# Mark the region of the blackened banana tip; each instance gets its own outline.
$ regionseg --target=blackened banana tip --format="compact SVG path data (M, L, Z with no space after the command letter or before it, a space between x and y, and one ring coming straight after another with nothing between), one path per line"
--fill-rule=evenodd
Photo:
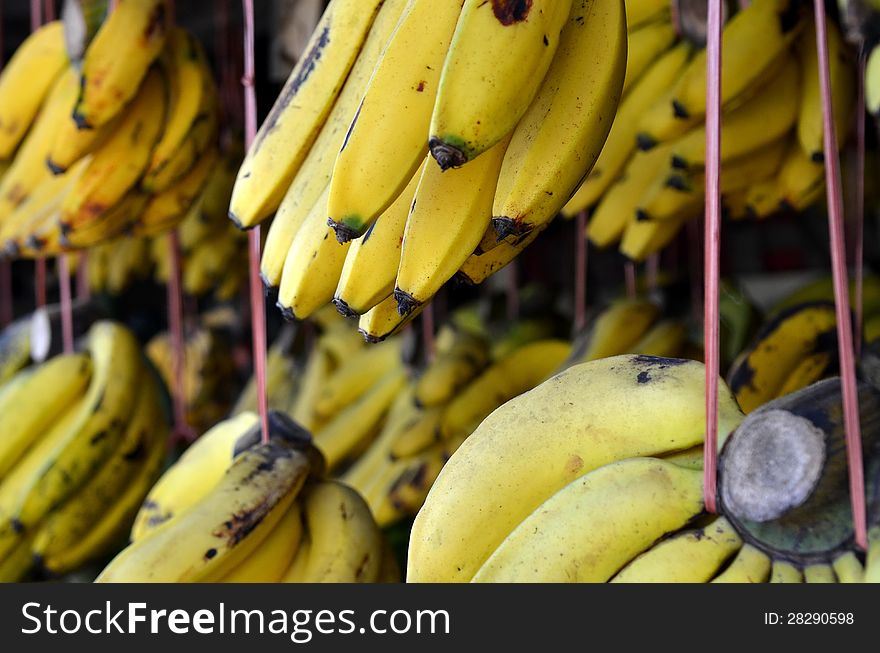
M496 242L500 242L511 236L518 236L520 231L515 220L505 216L499 216L497 217L493 217L491 221L497 237Z
M354 318L359 317L359 314L355 311L351 309L347 302L342 299L338 297L334 297L332 301L336 308L339 314L346 318Z
M642 151L647 151L653 148L657 145L657 140L649 134L643 132L638 134L637 135L636 139L637 147Z
M341 244L344 244L359 237L360 235L356 230L343 223L336 222L332 218L328 218L327 224L334 229L337 241Z
M413 296L406 292L396 288L394 291L394 297L397 302L397 309L400 316L407 316L421 304Z
M672 100L672 105L673 111L675 118L680 119L690 119L690 114L687 110L681 103L676 100Z
M437 137L431 137L429 141L429 148L432 155L439 165L442 171L462 166L467 162L467 158L461 150L443 141Z

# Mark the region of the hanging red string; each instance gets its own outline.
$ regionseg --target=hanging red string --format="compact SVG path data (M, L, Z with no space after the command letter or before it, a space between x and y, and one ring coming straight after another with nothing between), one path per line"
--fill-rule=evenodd
M706 430L704 448L704 502L708 512L716 513L716 504L717 428L718 381L720 372L719 317L719 267L720 245L720 199L721 63L722 19L721 2L708 2L707 40L706 153L705 188L704 265L704 333Z
M35 304L36 308L41 308L45 306L47 301L46 288L46 278L47 274L46 265L46 259L42 257L35 259Z
M628 299L634 299L637 295L637 288L635 264L631 261L627 261L624 265L624 270L626 294Z
M36 31L42 24L42 15L41 0L31 0L30 5L30 20L31 32Z
M823 115L823 141L827 205L837 325L839 358L850 487L850 497L853 516L856 545L863 549L867 549L867 533L864 478L854 350L847 275L840 168L837 139L834 127L833 106L831 91L825 6L823 0L814 0L814 7L820 83Z
M43 21L46 22L54 21L56 18L55 6L53 0L45 0L44 5L43 14Z
M79 258L76 273L76 295L78 300L86 300L90 299L90 288L88 278L88 274L89 254L88 250L81 250L79 253Z
M62 335L63 351L69 354L74 352L73 317L70 274L69 259L69 255L64 254L57 258L60 290L61 316Z
M861 52L858 60L857 81L856 125L856 141L854 181L853 224L855 230L854 239L853 264L855 272L854 345L856 358L860 355L862 343L864 322L863 307L864 269L863 265L864 245L864 229L865 209L864 205L865 161L865 143L866 139L865 128L865 89L864 84L866 60L866 54Z
M574 324L575 333L580 333L586 326L587 276L587 263L588 251L586 234L587 224L587 211L581 211L576 215L575 234L575 276L574 283L575 301Z
M251 318L254 366L257 385L258 403L262 432L262 440L267 443L269 438L268 419L268 407L266 381L266 328L265 303L260 275L261 243L260 228L258 225L249 231L249 263ZM254 17L253 0L242 0L244 23L244 73L241 79L245 98L245 145L248 149L255 138L257 121L256 108L254 48Z

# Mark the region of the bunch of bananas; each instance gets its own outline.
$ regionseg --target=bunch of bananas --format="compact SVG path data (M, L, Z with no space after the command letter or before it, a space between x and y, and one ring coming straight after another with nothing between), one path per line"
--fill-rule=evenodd
M412 528L406 579L413 582L803 582L852 582L876 576L879 545L874 545L865 570L854 552L842 552L829 561L800 566L770 556L745 540L728 518L704 512L702 478L704 415L704 367L697 362L639 355L613 357L572 367L492 413L443 468ZM722 380L719 395L719 433L722 444L744 417Z
M562 212L569 217L592 207L587 234L592 242L602 248L618 243L621 253L639 262L660 250L676 236L683 223L702 214L704 202L706 51L675 37L668 14L662 14L653 21L630 27L626 90L607 141L594 168ZM722 57L721 193L723 206L729 218L765 217L782 208L801 210L813 203L824 191L822 110L814 23L797 0L757 0L734 15L724 27ZM839 144L844 144L854 114L855 92L854 59L839 29L829 22L828 41L835 124Z
M241 227L251 227L274 214L262 259L264 283L278 289L278 303L285 314L304 319L332 300L346 315L361 315L361 330L380 341L413 317L458 270L476 283L513 259L553 218L591 168L605 141L622 87L626 63L626 20L623 0L536 0L526 3L455 0L438 4L430 0L331 0L301 58L256 137L239 172L230 203L230 216Z
M0 182L0 246L7 255L29 257L93 246L125 233L136 236L154 235L179 223L201 193L218 157L219 100L212 74L201 44L189 31L171 24L171 0L126 0L108 15L86 48L80 66L68 59L61 22L52 22L31 34L0 74L0 124L5 125L0 142L0 156L9 162Z
M149 243L146 239L124 236L90 248L86 262L87 278L90 291L96 293L105 293L116 296L122 295L128 288L138 282L148 280L153 270L153 264L150 258Z
M742 351L733 362L726 378L742 410L747 414L776 398L793 393L822 379L838 374L838 353L837 328L832 279L825 277L799 288L774 307L752 341ZM864 279L862 297L864 322L863 339L868 345L880 338L880 279L870 275ZM855 300L854 281L850 286L850 302Z
M61 355L19 373L0 388L0 514L0 581L16 581L28 573L34 563L50 575L63 574L110 552L123 538L144 496L158 476L165 457L167 425L160 386L152 370L145 363L136 339L127 329L113 322L97 322L90 329L84 351Z
M279 413L270 413L270 440L262 444L256 414L244 413L216 426L195 442L159 479L142 505L131 534L131 544L117 555L97 578L98 582L399 582L400 570L362 498L345 484L323 479L324 460L306 432Z
M237 372L232 357L227 354L231 348L228 333L201 325L187 335L184 347L183 393L186 410L186 423L200 433L217 423L227 414L234 398ZM174 368L173 343L168 333L164 332L155 336L146 346L146 354L159 372L167 387L174 388Z

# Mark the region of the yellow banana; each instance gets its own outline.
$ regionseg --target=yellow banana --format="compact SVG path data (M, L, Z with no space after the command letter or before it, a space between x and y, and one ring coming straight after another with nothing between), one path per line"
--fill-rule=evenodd
M804 577L804 582L809 583L836 583L837 579L833 568L830 564L820 563L814 563L804 567L803 571Z
M310 40L257 134L238 173L229 209L232 220L243 227L254 226L276 211L329 114L367 38L383 0L332 0L328 5ZM365 74L369 75L376 60L372 60ZM346 118L351 119L353 111Z
M744 544L728 567L713 579L711 583L762 583L768 580L771 569L771 559L760 550L749 544Z
M622 93L626 94L641 77L645 71L673 45L677 38L676 33L671 21L664 19L645 24L636 29L629 29L627 36L626 77L623 84Z
M864 582L864 568L862 564L855 554L851 551L842 554L836 557L832 564L837 578L840 583L859 583Z
M572 5L572 0L533 0L529 3L487 2L480 0L465 0L440 77L438 92L429 129L429 148L442 170L464 165L502 140L525 114L546 74L559 44L560 34Z
M659 312L658 307L650 301L639 299L618 300L600 313L589 327L583 339L575 346L571 356L571 362L583 362L605 358L631 352L639 354L650 353L633 350L650 332Z
M79 97L73 110L73 118L81 129L94 129L106 123L123 110L132 111L125 105L139 93L140 86L148 81L148 70L162 50L171 27L171 11L170 0L128 0L121 3L105 20L86 49L82 65ZM154 124L163 113L164 109L153 116Z
M652 63L642 76L622 99L599 157L587 177L562 210L563 215L571 217L595 204L617 179L636 149L637 122L647 106L651 105L675 80L692 54L694 48L685 41L668 51Z
M658 322L634 345L629 353L640 354L672 358L679 357L687 339L687 328L684 323L672 320L663 320Z
M425 167L424 161L406 187L395 200L367 230L363 236L353 241L347 253L333 301L340 313L348 317L361 316L392 293L400 260L400 252L407 220L417 188Z
M303 532L302 510L299 502L294 502L271 532L266 537L257 550L218 581L225 583L270 583L279 582L293 561L302 540Z
M638 27L647 22L656 20L666 15L669 10L669 2L666 0L625 0L627 23L630 29Z
M140 90L115 130L93 155L88 167L65 199L62 209L62 222L64 231L76 231L92 223L100 215L119 202L139 179L149 160L150 154L161 133L166 108L166 85L161 73L156 68L147 74Z
M774 199L778 201L775 209L781 206L795 210L802 210L808 207L820 197L825 188L825 171L824 164L813 161L800 145L795 143L791 147L784 160L777 176Z
M401 366L401 341L396 340L371 347L365 347L343 362L323 386L314 401L314 413L323 418L331 417L357 400L372 388L382 377L395 368Z
M68 64L64 41L62 21L51 21L29 35L17 49L11 59L4 65L0 81L0 160L11 157L37 116L41 106L59 76Z
M742 540L730 522L723 517L718 517L699 529L682 531L662 541L638 556L615 575L610 582L625 583L670 582L703 583L712 579L727 560L736 555L743 545Z
M516 240L512 244L506 240L498 243L494 226L488 227L486 233L491 235L491 239L496 244L488 252L475 252L469 256L461 266L456 276L467 283L474 284L480 284L487 278L502 269L511 262L542 233L546 225L539 225L521 238Z
M515 129L501 168L492 209L492 223L500 239L519 236L551 220L568 201L599 156L612 124L623 84L626 41L625 11L622 0L574 0L568 20L562 31L556 55L533 102ZM670 25L663 24L671 40L674 36Z
M769 582L772 583L803 583L804 581L802 570L790 563L779 560L773 560Z
M491 219L492 200L503 158L510 139L505 137L482 156L460 169L444 171L442 167L427 165L423 170L407 221L394 293L400 315L406 315L429 300L456 272L477 247Z
M548 499L516 526L473 576L473 582L605 582L630 560L660 537L681 527L703 510L702 493L702 473L652 458L630 458L601 467L573 480Z
M391 295L359 317L358 326L359 332L368 343L380 343L389 337L401 332L411 321L421 313L426 304L421 305L407 315L400 315L398 308L398 302L394 295Z
M453 399L455 395L485 367L489 360L489 351L487 342L481 337L463 330L458 330L449 349L438 354L419 378L414 389L416 402L423 407L441 406Z
M362 235L378 216L390 206L404 189L427 153L425 135L428 131L441 72L464 0L449 0L440 4L430 0L412 0L407 6L371 77L362 101L355 114L333 168L327 208L327 213L339 240L349 240Z
M620 244L620 252L629 259L636 262L643 262L650 256L662 250L679 232L684 223L700 214L702 207L698 202L688 205L687 210L674 219L666 220L649 220L641 221L633 217L627 225Z

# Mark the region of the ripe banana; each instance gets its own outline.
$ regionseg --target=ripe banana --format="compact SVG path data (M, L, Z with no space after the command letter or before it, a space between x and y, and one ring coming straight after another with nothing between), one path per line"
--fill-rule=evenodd
M630 560L663 535L680 528L703 511L701 472L686 469L658 459L646 458L631 458L608 464L573 480L545 501L515 527L474 574L472 582L605 582Z
M343 362L322 387L314 400L313 409L316 415L323 418L332 417L364 395L383 377L395 368L400 366L401 343L398 339L375 346L364 348Z
M449 170L429 164L423 170L406 224L394 294L401 315L407 315L431 299L447 281L451 279L477 246L490 223L493 197L502 161L510 139L505 137L494 145L488 152L461 169Z
M121 3L104 21L85 52L81 70L80 93L73 111L73 118L81 129L94 129L106 123L123 110L132 111L125 105L139 93L140 84L148 82L148 70L162 50L171 27L172 14L169 0L135 0ZM164 116L164 108L153 115L153 123L159 122L157 116Z
M768 580L771 569L771 559L760 550L749 544L745 544L739 551L731 563L710 582L715 583L763 583Z
M16 50L11 59L4 65L0 81L0 159L7 159L11 157L31 126L51 89L68 63L64 40L62 21L52 21L32 32Z
M643 25L636 29L630 29L627 35L626 75L622 90L623 94L627 93L639 80L649 66L661 57L673 45L677 38L676 33L671 21L663 19Z
M402 0L387 0L382 6L361 51L331 112L283 197L268 234L261 265L261 270L266 286L277 287L281 279L286 258L293 241L308 221L311 212L317 210L323 215L311 217L327 227L327 197L333 166L353 117L363 97L363 93L384 46L391 35L405 4ZM243 175L240 171L233 195L230 214L234 221L238 220L237 190ZM289 148L287 142L278 146ZM248 164L247 159L242 168L243 172ZM330 301L331 296L320 303ZM242 226L250 226L243 221ZM320 201L322 206L315 208Z
M728 559L736 555L743 545L742 540L730 522L722 516L714 519L708 524L698 529L682 531L657 544L636 558L616 574L610 581L619 583L674 582L704 583L712 579Z
M575 345L568 364L585 362L632 352L641 354L650 352L633 351L635 347L649 332L657 317L659 309L653 302L637 299L617 300L597 316L583 337Z
M400 259L400 252L407 220L417 188L425 167L424 161L406 187L374 223L370 225L363 236L353 241L347 254L333 301L340 313L347 317L359 316L365 313L387 297L392 294Z
M275 212L328 116L366 40L374 20L384 0L331 0L304 51L259 130L238 173L229 207L230 217L242 227L254 226Z
M413 319L419 315L427 304L422 304L406 315L401 315L398 308L398 301L394 295L390 295L367 312L360 316L358 323L358 330L367 342L375 344L383 341L389 337L401 332Z
M852 551L843 554L834 559L833 566L837 579L841 583L859 583L864 582L864 566Z
M572 367L494 411L461 446L442 470L413 526L409 550L408 581L468 581L513 530L549 497L582 475L617 460L682 450L702 443L705 425L704 402L705 367L698 362L642 356L616 356ZM722 383L719 394L719 433L723 439L743 418L726 386ZM627 483L634 490L639 484Z
M779 560L773 560L769 583L803 583L804 579L802 571L797 567L787 562Z
M414 390L416 403L422 407L431 407L444 405L454 398L464 386L472 380L485 367L489 360L489 349L485 339L475 334L462 330L457 330L454 335L452 344L447 350L440 353L421 375L416 384Z
M429 149L442 170L464 165L502 140L525 114L546 74L559 44L560 34L572 5L572 0L533 0L529 3L502 1L465 0L440 77L439 86L429 129Z
M611 128L621 93L626 62L626 24L623 0L574 0L568 20L561 33L557 52L536 97L515 128L500 171L492 211L492 222L499 239L518 237L551 220L567 202L598 158ZM663 24L670 40L675 37L670 25ZM653 26L641 29L653 32Z
M629 353L672 358L680 356L687 339L687 328L684 323L672 320L663 320L654 324L648 332L634 345Z
M285 444L271 442L250 447L236 458L216 488L173 521L144 538L135 542L118 554L99 575L95 582L182 582L217 581L253 554L281 520L298 495L309 473L310 463L306 454Z
M449 0L440 4L430 0L412 0L406 7L393 34L373 72L362 101L355 114L333 168L327 212L339 239L348 240L360 236L394 202L427 154L426 135L429 129L441 71L464 0Z
M296 555L303 536L302 510L299 502L294 502L271 532L266 537L255 552L218 581L225 583L272 583L280 581Z
M474 252L464 262L455 276L467 283L474 285L482 283L490 276L502 269L510 263L543 232L546 225L536 227L523 237L517 240L512 244L506 241L498 242L494 226L488 227L486 233L490 234L494 246L488 252Z
M669 2L666 0L626 0L626 15L628 27L632 29L640 26L647 22L657 20L666 15L669 10Z

